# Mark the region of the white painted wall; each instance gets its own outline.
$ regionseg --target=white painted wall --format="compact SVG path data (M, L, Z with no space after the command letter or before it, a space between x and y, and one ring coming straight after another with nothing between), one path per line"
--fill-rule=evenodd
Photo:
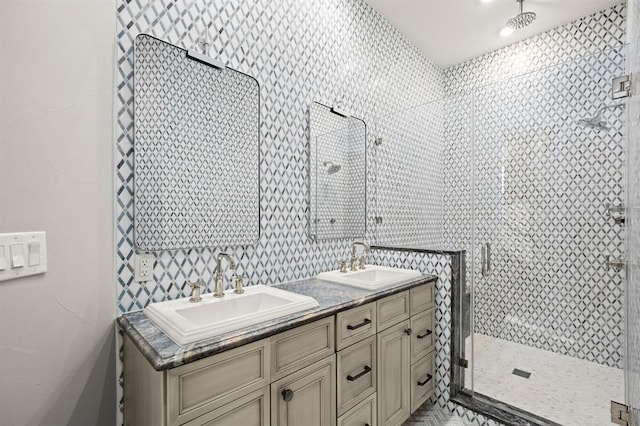
M115 36L115 2L110 0L2 0L0 16L0 232L46 230L48 241L49 272L45 275L0 283L0 425L113 425L115 421L115 345L114 340L115 295L113 251L113 185L112 181L114 40Z

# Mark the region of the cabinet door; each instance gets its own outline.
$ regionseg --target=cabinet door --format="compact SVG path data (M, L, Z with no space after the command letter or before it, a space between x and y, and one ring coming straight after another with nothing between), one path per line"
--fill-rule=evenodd
M410 415L410 336L409 321L406 320L378 334L378 424L382 426L392 426L401 425Z
M271 411L272 425L277 426L336 426L336 387L335 383L336 371L335 354L327 358L275 382L271 386Z

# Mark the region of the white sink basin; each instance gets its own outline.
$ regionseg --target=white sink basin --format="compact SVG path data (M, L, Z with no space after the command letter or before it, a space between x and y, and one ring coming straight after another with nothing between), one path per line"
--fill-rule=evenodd
M407 269L395 268L373 265L366 265L366 270L350 271L343 273L338 270L320 273L317 278L323 280L369 290L376 290L412 281L422 276L421 272Z
M319 306L315 299L280 289L261 285L245 287L245 294L238 295L231 292L225 294L224 298L216 298L209 294L204 294L200 303L190 303L188 297L175 300L151 304L144 309L144 314L178 344L183 345L224 333L229 332Z

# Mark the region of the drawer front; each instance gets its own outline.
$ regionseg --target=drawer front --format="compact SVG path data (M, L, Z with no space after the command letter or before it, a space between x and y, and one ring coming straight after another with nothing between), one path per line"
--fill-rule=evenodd
M436 283L432 282L427 284L412 288L410 291L411 315L415 315L418 313L428 309L435 306L435 284Z
M270 383L270 362L269 340L264 340L249 344L211 357L169 370L167 374L167 401L168 419L170 425L180 424L194 419L200 415L234 401L239 397L251 392L262 388Z
M335 353L335 327L334 316L287 331L271 338L272 355L271 360L271 370L272 380L276 380Z
M410 321L412 330L411 341L411 357L412 363L425 356L435 349L435 323L434 319L435 311L435 307L428 310L411 317Z
M433 395L435 388L435 375L434 352L432 352L414 364L411 368L411 410L412 412L419 408L425 401Z
M363 426L367 425L372 426L377 426L376 401L376 394L374 393L342 416L338 418L338 426Z
M189 426L235 426L239 425L248 426L270 426L270 387L266 386L218 409L212 411L184 425Z
M336 330L337 350L340 350L367 337L374 335L376 332L376 302L338 313L336 317Z
M342 415L348 410L353 407L376 391L376 336L372 336L337 353L337 405L338 415Z
M377 327L377 331L379 332L399 322L409 318L410 309L409 304L409 291L404 291L404 292L381 299L377 301L377 318L378 322Z
M335 391L336 365L335 354L271 384L271 421L273 425L282 426L336 426L336 395Z

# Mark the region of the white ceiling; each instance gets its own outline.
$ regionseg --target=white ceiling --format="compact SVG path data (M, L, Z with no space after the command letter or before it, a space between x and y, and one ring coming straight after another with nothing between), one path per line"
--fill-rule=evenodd
M623 0L524 0L524 11L534 11L538 18L528 27L516 31L509 37L499 36L500 29L504 27L507 20L519 12L519 5L516 0L494 0L484 4L481 0L364 0L380 13L395 27L437 64L443 67L447 67L497 49L620 3Z

